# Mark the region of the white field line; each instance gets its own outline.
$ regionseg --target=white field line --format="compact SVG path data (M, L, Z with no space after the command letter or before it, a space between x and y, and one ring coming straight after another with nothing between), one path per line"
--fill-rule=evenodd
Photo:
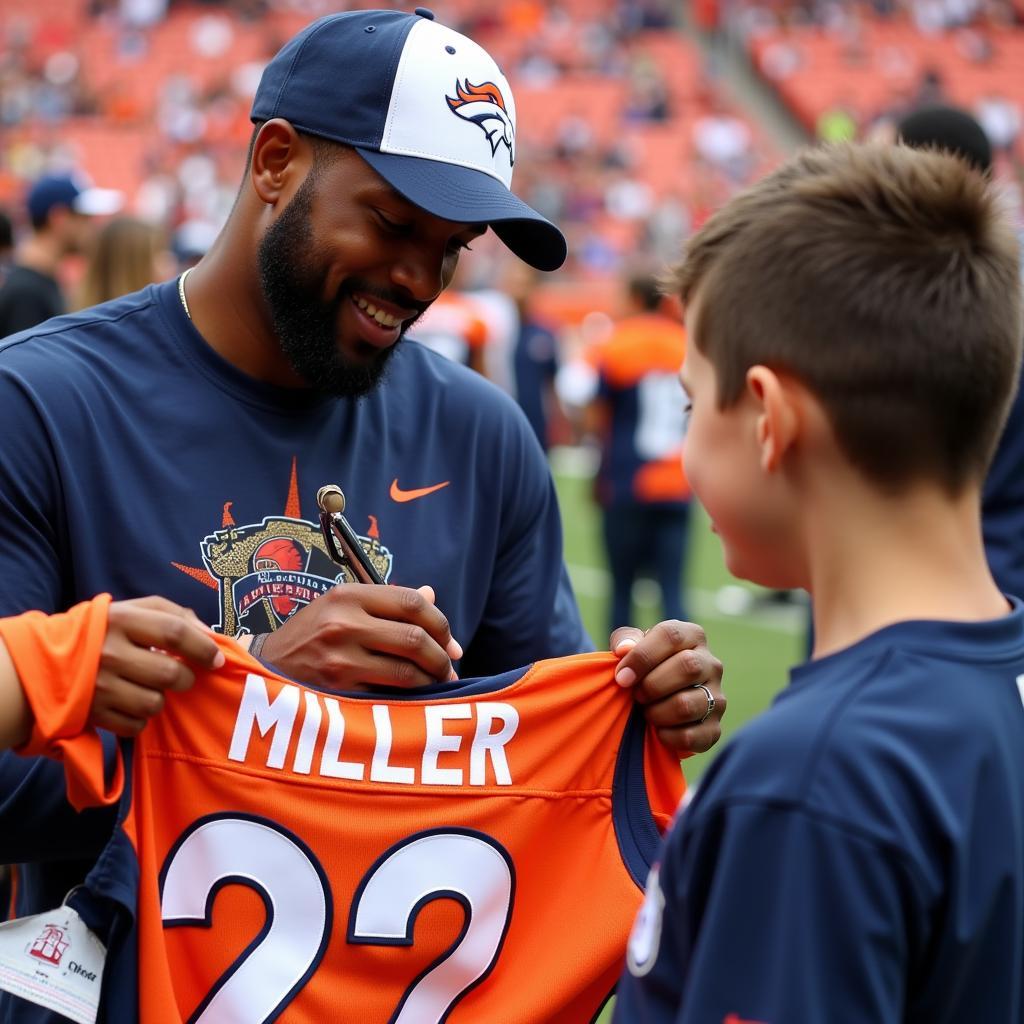
M723 594L712 590L687 587L686 592L687 605L695 619L745 619L751 626L799 636L807 629L807 608L801 602L791 605L755 604L739 612L724 611L722 607ZM568 564L568 570L575 590L578 594L595 599L607 599L611 590L611 579L607 570L579 564ZM654 581L641 578L634 586L633 599L636 604L657 605L660 597L659 588ZM735 589L730 587L730 594L735 594Z

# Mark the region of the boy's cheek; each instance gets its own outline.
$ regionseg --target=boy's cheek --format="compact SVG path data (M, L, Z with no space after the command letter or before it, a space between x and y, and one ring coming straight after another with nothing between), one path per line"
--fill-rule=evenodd
M716 471L705 471L699 463L690 479L695 495L701 503L722 546L725 565L732 575L768 587L782 589L804 585L797 570L799 561L793 548L792 517L776 505L773 497L756 478L745 477L736 465L731 470L727 461L723 461Z

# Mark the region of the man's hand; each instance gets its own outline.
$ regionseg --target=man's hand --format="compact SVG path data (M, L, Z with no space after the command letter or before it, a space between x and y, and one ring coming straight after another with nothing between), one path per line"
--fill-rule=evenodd
M224 658L211 633L192 612L159 596L110 603L107 634L102 650L90 720L91 724L123 736L136 736L148 720L162 709L166 690L187 690L194 682L194 669L217 669L224 663Z
M636 700L646 706L646 717L664 744L681 756L706 751L717 742L721 734L720 722L726 708L726 700L721 685L724 666L709 651L703 629L695 624L671 620L657 624L645 633L634 627L620 627L611 634L610 649L622 656L615 677L620 686L633 687ZM706 686L713 696L715 707L702 723L710 702L700 685Z
M415 589L364 584L340 584L296 613L265 640L260 656L294 678L340 690L357 690L379 685L410 688L454 678L452 662L462 657L462 648L452 637L447 619L435 606L432 588Z

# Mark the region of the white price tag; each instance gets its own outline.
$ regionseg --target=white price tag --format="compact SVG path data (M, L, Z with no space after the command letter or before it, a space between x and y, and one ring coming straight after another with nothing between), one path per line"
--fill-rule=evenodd
M106 949L71 907L63 905L53 911L0 924L0 989L63 1015L78 1024L96 1024Z

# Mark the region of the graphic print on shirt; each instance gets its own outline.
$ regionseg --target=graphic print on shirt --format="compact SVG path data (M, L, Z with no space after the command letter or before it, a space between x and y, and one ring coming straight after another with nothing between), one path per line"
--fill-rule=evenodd
M318 524L302 518L298 492L296 462L293 458L290 484L283 514L268 516L257 522L238 525L231 512L231 502L225 503L221 528L203 538L200 545L204 569L173 561L173 566L204 585L219 592L220 621L212 627L227 636L273 632L294 613L337 584L356 581L349 567L340 567L331 560ZM371 516L368 534L358 538L386 582L391 577L392 553L380 543L375 517Z

